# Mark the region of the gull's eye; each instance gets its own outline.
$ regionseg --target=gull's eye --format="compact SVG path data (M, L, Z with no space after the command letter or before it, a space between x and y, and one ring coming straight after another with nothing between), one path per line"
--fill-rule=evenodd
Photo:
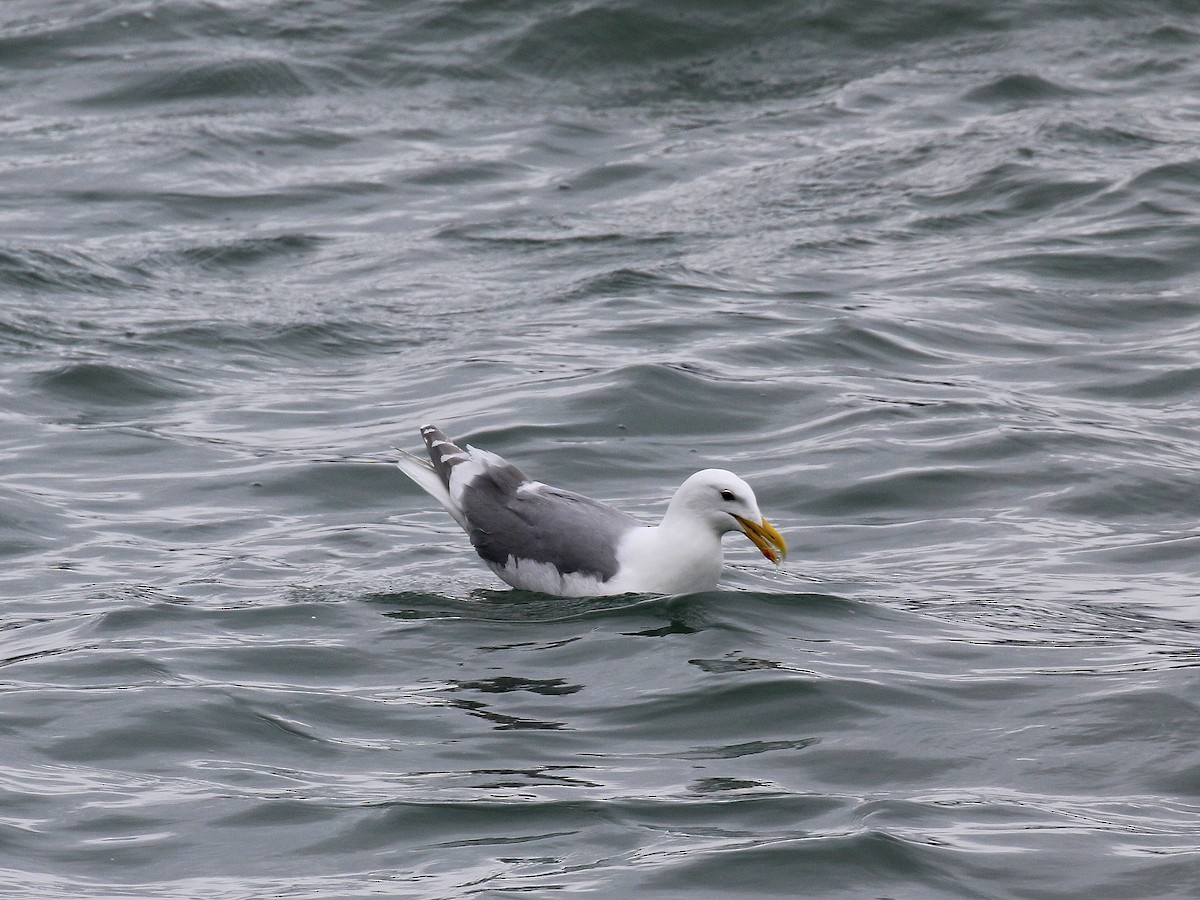
M736 499L735 494L731 491L727 489L723 489L720 491L720 495L723 501L730 502L734 501Z

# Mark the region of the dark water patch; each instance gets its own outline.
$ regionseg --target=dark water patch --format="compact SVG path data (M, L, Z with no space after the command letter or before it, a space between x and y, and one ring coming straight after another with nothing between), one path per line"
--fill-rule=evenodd
M1049 360L1061 355L1061 350L1046 343L1035 329L1021 329L1010 324L1005 331L994 328L980 315L946 316L933 319L892 314L891 307L903 307L905 299L880 296L870 312L814 314L815 321L797 329L776 324L763 328L762 338L749 328L746 341L725 341L724 354L742 363L749 374L768 363L794 367L808 379L820 370L826 378L852 373L866 379L853 390L855 396L919 408L962 409L961 404L976 401L980 392L975 373L982 368L1018 359L1028 362ZM806 430L838 426L840 419L863 415L861 407L845 411L835 407L801 425ZM986 292L989 306L1007 311L1024 298L1012 289Z
M113 54L140 62L131 52L208 43L240 46L250 42L292 41L301 46L306 39L326 43L345 32L345 22L331 22L319 16L311 16L305 10L275 7L233 9L190 3L148 8L124 5L76 11L73 15L57 17L39 15L14 18L9 24L11 30L0 45L15 60L43 64L92 61Z
M162 28L162 19L150 14L133 14L127 9L103 11L90 16L81 14L74 17L53 17L35 16L9 22L10 31L0 39L0 59L15 67L42 68L62 65L71 55L122 44L130 36L131 24L141 38L147 40L164 40L175 36L170 27Z
M1123 691L1120 695L1089 699L1084 712L1082 703L1064 703L1061 709L1075 725L1061 731L1056 741L1065 759L1085 751L1102 741L1111 753L1103 768L1103 794L1110 796L1152 794L1167 791L1180 797L1194 799L1200 796L1200 784L1188 780L1200 767L1200 732L1195 704L1177 692L1146 687ZM1141 748L1132 754L1119 752L1122 746ZM1193 821L1192 831L1200 830Z
M878 714L875 705L882 696L898 688L856 686L846 681L828 683L820 679L779 672L758 672L738 679L715 679L702 690L683 696L676 690L662 689L639 698L634 704L603 710L604 727L621 732L627 740L643 739L653 742L656 734L671 734L676 741L711 739L710 709L722 709L724 722L736 732L761 734L764 740L787 739L779 734L788 731L790 723L803 722L806 735L820 734L852 720L861 721Z
M448 188L475 184L498 183L507 183L518 179L526 170L521 166L500 162L475 162L458 161L440 163L405 172L401 180L407 184L425 187Z
M996 475L1014 477L1013 470L1022 468L1030 455L1043 453L1058 459L1057 465L1047 465L1046 480L1039 478L1033 481L1039 486L1061 486L1062 480L1074 471L1068 460L1087 453L1095 454L1105 443L1102 437L1074 432L1052 419L1046 419L1032 406L1025 411L1029 421L1021 425L1011 423L1002 427L981 422L974 416L963 417L972 421L972 427L958 433L948 433L937 447L929 450L926 458L953 467L980 467L984 470L991 469ZM992 407L996 416L1003 415L1003 404ZM973 411L977 414L982 410L976 406Z
M818 349L814 348L814 355L874 367L883 366L909 371L912 366L948 366L954 364L939 352L919 345L927 330L909 327L901 323L869 322L862 318L838 317L825 326L824 333L815 338L823 345Z
M762 103L769 99L803 96L838 81L832 70L847 67L847 57L887 52L903 41L933 40L992 26L978 12L952 4L936 4L931 13L902 15L884 4L862 12L861 1L813 11L778 2L744 4L729 8L617 3L509 14L502 26L485 10L478 10L470 20L462 20L458 6L414 24L402 37L421 46L395 74L400 83L419 85L434 74L447 80L491 80L498 90L534 89L556 97L581 91L587 105L623 107L664 103ZM830 46L840 46L844 54L826 68L798 67L793 61L828 52Z
M59 322L42 316L25 314L13 314L6 311L0 313L0 344L6 352L28 353L39 349L51 338L61 334L62 326Z
M202 318L191 324L146 323L127 340L131 343L148 350L172 349L194 356L211 358L220 367L239 369L269 370L283 361L293 364L313 365L346 364L351 360L376 353L394 351L417 344L416 339L390 324L364 320L330 319L316 313L310 321L237 321L236 316Z
M80 252L58 250L52 251L41 248L10 248L0 248L0 282L16 288L42 293L56 293L62 291L80 291L91 294L103 294L139 290L145 287L146 270L136 267L117 267Z
M91 106L133 106L150 103L177 103L201 100L226 102L235 98L271 99L304 97L312 93L303 69L283 59L268 57L243 57L239 58L184 63L178 59L151 75L133 79L118 87L95 94L82 101Z
M735 897L739 896L792 895L796 888L797 872L803 872L804 889L828 896L866 894L888 896L899 881L909 888L917 886L929 896L986 898L993 895L972 890L957 871L965 862L950 851L903 840L880 831L863 831L853 834L801 834L780 840L733 842L723 848L690 853L684 859L667 861L660 871L647 875L646 882L654 890L685 891L691 895Z
M187 248L175 254L182 262L214 270L240 270L272 263L278 260L291 260L311 254L324 240L318 236L302 234L284 234L272 237L243 238L219 245Z
M833 490L815 491L808 504L809 513L831 517L855 517L892 515L900 511L924 512L954 510L968 504L978 506L988 499L1002 497L1010 475L1002 470L989 471L978 466L964 467L963 466L902 470L861 480L854 484Z
M20 667L22 674L29 669L29 664L37 664L46 660L95 648L94 644L84 638L85 624L78 622L63 623L50 620L14 621L5 628L3 647L0 651L0 667Z
M106 690L119 691L143 688L153 688L182 683L182 679L172 667L156 657L152 648L126 648L107 645L97 636L89 640L14 657L4 662L18 664L10 674L26 685L45 683L52 684L66 673L70 673L71 684L81 690L92 690L98 694ZM81 626L79 630L95 636L96 630L90 621L86 629Z
M1196 509L1200 498L1200 486L1190 468L1181 466L1148 468L1139 466L1140 471L1126 465L1125 471L1106 471L1099 476L1083 477L1049 505L1055 511L1102 522L1163 519L1176 520L1189 509Z
M1027 216L1045 214L1053 210L1071 207L1091 197L1099 195L1110 186L1106 180L1076 181L1065 179L1054 180L1044 175L1040 180L1036 180L1024 186L1015 185L1009 192L1002 188L1001 193L1007 193L1007 205L1005 212L1009 214Z
M457 598L422 592L372 593L362 596L363 601L398 608L385 610L384 615L402 620L432 618L459 618L471 621L503 623L545 623L597 618L653 617L665 610L670 610L672 601L666 598L636 595L590 598L559 598L517 590L474 590L469 598Z
M920 202L940 207L947 206L955 208L954 216L967 223L960 217L986 215L1006 217L1016 215L1043 214L1061 206L1074 204L1087 197L1101 193L1111 185L1106 179L1082 180L1068 176L1053 177L1043 167L1025 163L1005 162L972 176L968 184L934 194L916 195Z
M0 487L0 558L10 556L20 556L56 547L65 539L72 520L71 516L63 511L60 505L28 488L13 486Z
M704 795L737 791L751 791L757 788L767 787L766 783L752 780L721 777L699 779L691 784L690 789L695 794Z
M583 192L599 191L610 197L615 194L644 191L660 185L669 184L675 179L660 166L627 162L625 163L608 163L577 172L569 176L569 180L562 183L571 190Z
M1116 378L1117 366L1096 367L1104 371L1095 373L1100 376L1099 382L1079 384L1076 389L1079 395L1111 400L1125 400L1162 405L1175 401L1185 401L1194 398L1200 391L1200 367L1189 365L1173 365L1165 361L1156 361L1149 365L1154 374L1148 374L1143 366L1120 372ZM1168 310L1164 310L1163 320L1172 318ZM1195 309L1194 314L1200 317L1200 309Z
M699 8L685 4L602 3L580 8L514 7L501 18L497 11L468 2L436 10L420 10L394 23L358 53L357 69L381 53L391 60L394 84L420 86L433 77L454 81L489 81L496 87L555 92L563 83L588 83L590 102L616 95L625 103L663 97L752 102L768 97L794 96L829 78L821 69L794 66L794 60L829 55L830 47L876 55L906 43L963 39L1004 29L1011 12L999 14L954 1L926 4L917 9L898 9L888 4L853 0L810 9L776 1Z
M584 302L593 302L598 298L615 298L631 300L628 307L613 307L614 314L624 312L626 316L634 315L642 306L642 298L677 291L677 285L671 277L659 272L626 268L618 268L587 276L573 284L556 299L558 303L573 304ZM664 235L660 239L669 243L670 237ZM621 322L615 321L608 327L619 326Z
M1156 45L1165 46L1194 47L1200 40L1200 32L1179 23L1172 23L1157 26L1147 34L1146 39Z
M1158 690L1150 687L1124 692L1118 695L1074 702L1087 704L1087 715L1081 719L1070 718L1080 723L1068 733L1061 734L1056 740L1066 746L1093 746L1103 734L1105 740L1138 742L1145 737L1156 745L1159 755L1170 757L1173 749L1184 748L1185 754L1176 757L1177 762L1195 765L1200 759L1200 706L1172 691ZM1162 762L1157 765L1145 765L1150 770L1161 768ZM1146 764L1148 760L1138 760L1139 767Z
M259 746L290 745L298 737L278 728L247 705L220 694L218 690L180 686L171 688L149 687L136 689L141 709L121 706L105 724L85 734L71 732L48 735L42 744L47 758L64 763L87 761L97 762L128 761L141 757L152 758L164 752L208 754L233 752L238 745L250 739Z
M960 42L1007 31L1012 23L1013 12L1003 4L983 7L960 0L941 0L916 7L898 7L883 0L843 0L811 11L812 20L803 24L816 26L836 42L841 35L848 35L855 44L869 50L892 48L897 44L936 41Z
M369 593L359 596L364 602L385 605L384 616L402 621L453 619L465 622L516 626L487 644L490 649L503 650L521 645L520 626L559 624L609 628L622 635L632 637L664 637L715 630L725 633L753 630L748 622L762 618L768 622L789 622L800 610L806 615L857 615L855 602L820 594L768 594L745 590L735 592L725 590L677 597L633 594L584 598L561 598L515 590L475 589L460 597L414 591ZM462 551L468 565L478 567L477 582L488 577L469 550ZM561 639L564 645L578 639L577 632L567 631Z
M805 826L837 820L847 813L849 804L842 797L814 792L810 794L788 793L777 790L763 790L750 795L731 797L716 803L689 795L643 796L617 799L604 804L626 820L635 822L665 838L673 833L699 835L706 834L717 839L720 844L733 847L744 846L745 840L762 831L795 829L790 834L812 834Z
M1163 147L1166 142L1150 128L1137 128L1131 123L1121 125L1080 119L1082 120L1049 123L1043 131L1048 141L1068 145L1120 151L1153 151Z
M383 498L401 495L405 484L397 477L398 469L383 463L369 464L338 461L300 465L281 465L256 484L255 493L264 497L304 498L312 510L364 510L376 505Z
M683 618L673 618L666 624L658 627L631 632L625 632L625 636L640 637L650 637L655 638L673 635L684 635L697 633L698 629L689 624Z
M316 186L294 183L288 188L260 190L257 183L244 190L228 190L223 187L200 191L159 191L154 194L155 205L168 210L173 217L190 220L229 220L244 215L247 210L255 210L258 218L285 211L294 212L296 208L328 200L332 193L338 193L338 186ZM359 183L347 185L347 193L374 189Z
M1192 200L1200 186L1200 158L1184 161L1174 161L1154 166L1139 173L1126 184L1125 188L1133 194L1169 197L1179 200Z
M1186 578L1200 567L1197 562L1200 558L1200 535L1184 533L1156 535L1152 537L1132 540L1114 547L1092 548L1092 552L1123 568L1137 567L1170 574ZM1188 652L1173 654L1179 665L1192 665L1196 662ZM1192 597L1192 601L1200 601L1199 597ZM1186 599L1186 594L1179 598Z
M969 102L1002 107L1008 109L1019 108L1027 105L1052 101L1057 101L1083 94L1083 91L1058 84L1037 75L1020 73L1002 76L986 84L973 88L962 95L962 99Z
M712 674L719 674L733 672L748 672L769 669L779 669L784 667L781 662L775 660L743 656L737 656L732 658L716 659L689 659L689 664L695 665L703 671Z
M279 625L268 639L255 634L248 623L239 620L235 623L241 638L237 645L224 647L210 659L192 661L192 670L202 666L206 676L218 683L225 683L229 673L257 671L256 683L265 694L265 686L282 684L290 687L300 684L321 688L329 684L352 682L364 673L364 660L361 650L351 641L349 646L342 644L342 635L331 635L312 625L311 616L307 627ZM294 714L320 718L329 721L341 718L335 709L325 707L323 701L318 698L304 704ZM310 728L295 729L287 727L310 739L317 740L316 732ZM265 718L279 725L278 716L259 711ZM329 738L336 740L336 733Z
M550 696L561 696L575 693L584 689L583 685L566 683L563 678L545 679L534 679L512 676L500 676L483 680L459 681L455 684L456 689L466 691L477 691L483 693L507 693L517 691L523 691Z
M330 812L322 806L301 799L279 798L277 799L265 799L250 808L232 813L216 820L216 824L228 827L244 827L274 829L296 825L312 824L318 826L326 824Z
M751 65L759 59L745 50L777 43L776 52L800 54L834 46L877 50L905 42L958 38L978 32L991 32L1002 26L1002 16L962 2L937 2L914 8L898 8L887 3L852 0L809 9L779 2L756 2L701 9L676 3L660 4L652 8L638 4L610 4L572 11L539 21L522 31L505 55L511 64L528 70L557 73L564 58L576 71L638 64L651 59L656 64L680 63L690 59L745 55L745 62Z
M1097 254L1105 253L1111 256L1116 265L1124 265L1129 250L1136 249L1141 255L1132 258L1137 260L1150 259L1156 262L1158 271L1146 278L1148 280L1182 276L1200 271L1200 227L1182 222L1167 224L1164 220L1175 218L1174 214L1162 209L1155 211L1155 203L1138 201L1121 212L1127 224L1117 227L1105 227L1092 229L1060 244L1066 249L1064 255L1075 254L1078 248L1091 245L1097 248ZM1164 299L1168 304L1181 298L1181 292L1170 292ZM1106 272L1102 269L1097 273L1102 279Z
M586 232L554 224L535 226L523 221L519 223L496 223L447 226L438 230L437 237L505 248L535 251L540 249L567 250L591 248L619 250L626 247L633 249L671 243L676 237L670 232L638 234L617 230L594 231ZM654 276L635 272L632 277L645 277L653 280ZM632 274L621 270L614 273L618 278ZM591 276L602 280L606 276Z
M1065 251L1030 251L1010 254L991 260L990 264L998 268L1014 269L1042 278L1071 283L1083 280L1121 284L1144 284L1148 282L1169 282L1192 273L1197 267L1196 260L1175 258L1162 254L1135 254L1078 249Z
M541 74L557 74L632 65L639 66L652 59L658 65L712 51L714 45L729 46L744 34L745 26L739 27L735 21L722 22L710 11L697 15L682 16L680 10L667 5L653 9L633 4L601 4L588 7L562 9L557 15L533 20L520 34L518 39L502 53L504 58L511 67Z
M1148 291L1122 291L1097 297L1094 290L1081 290L1063 282L1060 289L1028 292L1010 299L1007 316L1013 320L1024 320L1046 326L1055 334L1060 328L1091 333L1123 334L1133 329L1160 331L1164 323L1173 323L1173 328L1180 330L1188 328L1197 317L1197 303L1191 296L1153 289ZM1047 296L1053 296L1053 302L1047 302Z
M802 750L818 742L817 738L796 740L754 741L734 745L698 747L678 754L678 759L733 759L765 753L781 752Z
M422 849L449 846L448 842L474 835L491 835L475 840L478 847L493 843L511 843L519 840L532 841L539 838L577 833L597 812L582 805L561 803L533 802L519 806L499 802L449 803L390 802L374 805L357 823L337 834L308 848L306 852L333 853L352 848L357 851L386 848L394 843L389 834L412 833L423 835ZM512 836L509 841L501 837L501 829L507 829Z
M205 631L211 622L217 645L223 641L236 643L239 631L273 633L294 627L311 628L328 621L329 610L337 605L349 602L350 598L334 591L296 588L267 599L257 596L244 597L232 589L224 597L195 599L181 590L172 592L155 585L141 584L121 586L89 596L88 612L101 615L95 626L98 631L116 635L122 633L133 634L150 639L170 638Z
M587 391L567 400L568 409L578 406L581 412L599 406L606 409L610 418L624 425L633 433L644 436L659 434L687 435L707 433L714 428L722 431L737 430L753 433L761 416L759 401L764 394L764 387L751 380L724 374L698 362L681 362L659 364L645 363L621 366L608 373Z
M33 387L60 401L97 407L150 405L183 399L191 394L191 390L173 378L126 366L102 363L76 363L42 373L32 379Z
M494 731L549 731L570 730L568 723L545 717L537 717L526 714L518 715L498 711L491 708L487 703L460 697L449 700L450 707L461 710L469 716L487 722Z
M310 121L296 121L289 118L284 120L270 119L260 122L237 121L212 130L207 136L222 146L235 148L244 152L265 156L265 150L290 154L298 148L331 151L355 145L356 136L338 128ZM401 131L395 135L396 139L414 143L435 142L447 138L444 134L426 129L414 129L410 131ZM333 190L342 189L349 193L354 193L354 181L324 180ZM363 187L364 191L371 187L379 189L377 184L366 183Z
M1159 661L1170 665L1169 659L1159 657L1159 650L1179 651L1197 647L1200 632L1194 624L1175 617L1157 615L1143 605L1123 602L1119 596L1105 597L1099 592L1083 601L1064 604L1056 594L1041 600L1029 596L1013 603L1014 593L990 592L986 595L951 599L926 598L910 602L911 606L929 616L962 626L962 638L979 647L1017 647L1040 656L1045 649L1047 658L1054 658L1062 648L1081 649L1086 657L1089 648L1109 649L1123 662L1120 671L1151 671Z
M1166 80L1169 76L1175 75L1185 77L1194 64L1194 55L1181 53L1169 59L1166 55L1132 60L1118 59L1100 69L1096 74L1105 80L1134 83L1139 88L1156 79Z

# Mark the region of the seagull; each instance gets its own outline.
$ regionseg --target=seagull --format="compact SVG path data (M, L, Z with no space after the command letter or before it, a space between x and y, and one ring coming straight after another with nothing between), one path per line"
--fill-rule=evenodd
M480 557L498 577L514 588L564 597L600 596L629 593L686 594L715 589L722 571L722 535L735 531L744 533L771 563L780 564L788 553L784 538L761 514L752 488L737 475L722 469L705 469L690 476L675 492L659 525L649 526L605 503L533 480L494 452L456 445L438 428L429 424L420 430L428 451L428 461L400 449L399 469L441 504L467 534Z

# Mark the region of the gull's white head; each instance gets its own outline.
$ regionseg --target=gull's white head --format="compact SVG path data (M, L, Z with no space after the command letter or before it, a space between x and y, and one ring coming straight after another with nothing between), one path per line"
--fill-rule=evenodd
M745 533L769 561L779 564L786 557L787 547L782 535L761 515L754 492L746 482L731 472L721 469L706 469L691 475L677 490L668 507L668 516L683 515L709 524L717 535L732 531Z

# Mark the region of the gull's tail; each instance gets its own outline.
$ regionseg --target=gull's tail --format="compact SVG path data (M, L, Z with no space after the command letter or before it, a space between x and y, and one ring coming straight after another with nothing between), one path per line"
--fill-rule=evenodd
M398 468L420 487L440 503L460 525L465 526L462 512L451 497L448 488L449 473L452 466L462 459L450 459L455 453L462 454L461 450L447 439L444 434L434 427L427 425L421 429L432 459L436 459L440 466L398 448L399 457L396 461Z

